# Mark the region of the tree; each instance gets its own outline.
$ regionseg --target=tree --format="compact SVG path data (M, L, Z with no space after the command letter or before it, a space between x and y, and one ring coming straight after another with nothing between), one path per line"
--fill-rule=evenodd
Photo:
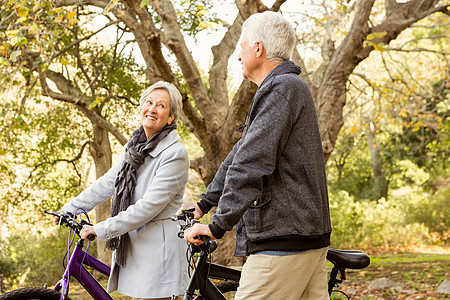
M127 140L121 131L130 132L130 124L122 123L124 115L128 118L131 108L138 106L136 100L143 87L138 79L140 69L131 57L123 55L124 47L119 34L110 47L85 43L94 34L78 26L78 18L82 18L77 10L68 12L59 8L51 8L50 2L39 2L24 1L5 3L3 14L10 17L5 18L3 35L3 51L9 54L9 60L2 59L8 73L3 73L2 80L8 84L19 85L18 80L12 80L19 71L24 77L27 91L19 103L14 99L7 103L4 116L11 115L14 121L10 124L4 124L6 144L13 145L14 150L7 151L13 156L20 155L30 169L29 174L18 192L19 198L33 197L32 188L37 189L40 185L45 189L53 186L56 181L60 187L55 189L70 195L79 189L83 174L79 172L81 160L84 150L88 148L95 165L96 177L101 177L112 165L112 153L109 134L113 135L119 143L124 144ZM18 133L22 133L22 141L26 143L27 135L41 136L42 140L37 151L19 143ZM96 207L96 223L109 217L109 202ZM56 105L47 104L47 108L42 112L38 105L41 101L41 94L61 103ZM109 254L103 252L104 243L99 243L99 257L104 261L109 261ZM50 198L46 203L58 209L66 198L52 202ZM76 174L58 171L62 164L67 164ZM25 194L24 186L30 186L31 193ZM58 180L47 171L53 167L53 174L59 176ZM89 122L92 126L92 130L84 131ZM39 129L45 133L32 134ZM102 31L112 24L106 24ZM36 85L40 95L36 95ZM9 197L13 198L13 193L9 192ZM72 182L77 176L79 181ZM13 138L16 142L11 144Z
M53 0L51 8L55 12L54 21L64 21L67 29L77 33L79 15L103 15L111 20L111 24L117 27L119 37L124 32L130 32L145 62L147 82L152 83L160 79L172 82L183 92L184 102L182 120L200 142L205 155L191 162L191 168L195 169L206 184L211 181L218 167L241 135L236 129L243 124L256 86L247 80L243 80L235 94L231 95L227 89L228 61L236 47L243 21L253 13L269 10L278 11L287 0L276 0L270 8L259 0L235 1L238 12L233 24L226 24L227 30L219 44L212 46L213 59L206 84L186 42L185 34L196 34L198 26L216 19L204 12L208 4L201 1L183 2L164 0ZM294 53L294 61L304 69L303 76L311 88L315 99L326 161L334 148L338 134L344 122L342 112L346 99L346 84L355 67L367 58L372 51L388 44L404 30L419 20L439 12L448 13L448 7L437 0L426 1L414 0L399 4L394 0L386 0L384 9L373 0L357 1L336 1L319 3L324 7L323 18L317 19L317 24L325 26L320 39L323 61L314 73L309 73L299 52ZM94 136L99 139L99 143L107 143L107 132L122 144L126 141L125 135L101 114L102 100L92 90L89 97L66 76L53 70L53 66L48 63L72 49L76 50L80 42L88 38L78 33L71 42L59 48L52 59L43 60L35 51L31 51L22 43L10 43L10 39L4 37L9 46L3 48L4 63L16 62L29 69L29 77L37 78L42 94L57 100L70 103L92 122ZM7 1L11 12L5 14L15 22L4 22L2 31L15 34L14 38L23 39L26 34L37 34L32 22L21 25L26 10L41 14L50 8L50 2L23 1ZM99 169L107 169L109 162L96 161ZM101 154L93 153L96 158L108 156L100 150L104 147L96 148ZM344 34L334 34L336 28L347 29ZM49 80L58 86L58 92L47 84ZM183 11L185 3L189 3L189 9ZM53 39L56 47L61 39ZM60 7L69 9L59 11Z
M346 126L341 132L339 147L333 156L338 168L338 180L343 179L340 175L343 171L351 182L347 182L344 188L358 198L368 197L363 184L355 184L348 172L356 167L360 182L364 182L364 160L360 153L357 161L350 162L358 146L354 141L361 135L366 135L367 143L359 147L367 147L371 156L372 174L366 182L372 185L371 198L376 200L388 196L388 188L398 188L397 182L391 178L398 177L402 172L402 161L408 160L429 171L436 176L445 172L446 155L442 150L446 148L445 125L448 119L448 100L446 96L448 88L448 29L446 16L438 14L432 18L417 23L411 28L403 32L395 42L374 53L361 65L356 68L347 85L349 102L346 106L345 113L347 117ZM346 161L357 166L344 165Z

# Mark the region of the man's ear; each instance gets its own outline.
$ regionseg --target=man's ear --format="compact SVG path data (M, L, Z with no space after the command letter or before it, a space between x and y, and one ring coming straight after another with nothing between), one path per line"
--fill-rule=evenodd
M264 46L262 42L261 41L257 41L255 44L256 57L261 57L263 55L264 51Z

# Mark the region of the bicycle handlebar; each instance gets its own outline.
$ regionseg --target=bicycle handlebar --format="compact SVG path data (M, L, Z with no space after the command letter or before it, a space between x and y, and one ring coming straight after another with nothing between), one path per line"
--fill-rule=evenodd
M184 225L180 225L180 230L177 235L181 238L184 238L184 231L189 228L193 226L195 223L199 223L199 221L194 219L194 214L195 208L190 208L188 209L183 209L181 215L176 215L171 217L172 221L177 221L181 220L185 222L185 224ZM195 239L199 239L203 241L205 243L209 242L211 239L210 237L205 235L200 235L202 236L196 236Z
M93 225L84 220L81 220L79 224L75 219L72 214L68 213L69 214L62 214L57 212L44 210L44 213L52 215L58 217L60 221L59 222L60 225L64 225L67 227L69 227L74 230L77 235L81 237L80 233L84 225ZM87 236L88 240L92 241L94 240L96 236L94 234L90 234Z

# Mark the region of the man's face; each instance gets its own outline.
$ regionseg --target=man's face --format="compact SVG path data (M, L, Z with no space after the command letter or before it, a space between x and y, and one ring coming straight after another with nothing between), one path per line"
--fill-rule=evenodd
M251 45L246 41L241 41L240 46L241 46L241 50L239 54L238 61L240 61L242 66L242 73L243 77L253 81L252 78L255 78L254 73L257 68L258 63L257 65L256 47Z

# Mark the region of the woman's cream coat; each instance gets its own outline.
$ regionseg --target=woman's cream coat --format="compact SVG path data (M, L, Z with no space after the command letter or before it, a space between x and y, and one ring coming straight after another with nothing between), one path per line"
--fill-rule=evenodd
M187 150L180 143L176 131L172 131L149 154L144 163L137 171L137 182L134 193L135 204L116 216L94 225L94 229L99 241L105 241L128 232L130 239L130 245L127 256L126 267L122 268L115 264L113 258L108 287L108 292L116 290L120 293L137 298L156 298L167 297L184 294L187 278L187 265L185 256L186 242L177 236L177 223L169 219L180 208L188 177L189 161ZM123 154L118 162L105 174L63 208L64 212L74 212L78 207L89 211L112 196L114 191L114 183L123 161Z

